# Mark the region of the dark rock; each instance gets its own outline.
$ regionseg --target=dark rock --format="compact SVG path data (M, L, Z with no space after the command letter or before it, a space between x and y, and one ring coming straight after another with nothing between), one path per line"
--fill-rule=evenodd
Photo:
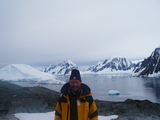
M128 114L125 114L120 116L115 120L160 120L160 117L151 115L152 116L143 115L145 114L135 113L130 114L132 113Z
M102 115L117 115L119 116L117 120L159 120L160 118L160 104L156 103L153 103L147 100L133 100L129 99L123 102L114 102L100 101L96 101L96 102L98 109L98 113Z
M13 84L6 82L0 81L0 116L2 116L8 114L12 114L21 112L29 112L27 113L36 112L42 112L53 111L55 107L55 105L58 100L60 93L57 92L43 87L38 86L34 87L23 87Z
M12 114L10 114L0 117L0 120L20 120L17 118Z
M133 73L133 76L144 77L149 77L147 76L151 75L155 73L158 73L160 70L160 59L159 61L160 55L160 47L159 47L155 49L149 57L145 59L141 62L140 62L136 65L134 70L133 71L134 75Z

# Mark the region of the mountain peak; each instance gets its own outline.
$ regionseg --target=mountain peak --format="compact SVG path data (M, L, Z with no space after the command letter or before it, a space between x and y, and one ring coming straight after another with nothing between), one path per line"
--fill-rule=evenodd
M159 57L160 55L160 47L156 48L152 53L151 56L155 57Z
M140 76L145 77L152 76L150 77L154 76L158 76L158 72L160 72L160 47L156 48L148 58L143 60L142 62L138 63L136 67L133 72L133 76Z
M99 62L96 66L92 66L92 68L87 69L90 70L92 72L97 72L95 73L100 72L105 72L103 73L107 72L120 71L124 71L131 70L132 68L132 62L123 57L119 56L112 56L107 59L103 61L105 62Z
M58 63L57 63L54 65L50 65L49 67L45 68L44 72L45 72L57 75L66 75L70 74L70 73L73 69L77 69L78 68L77 65L70 60L65 60L65 61Z

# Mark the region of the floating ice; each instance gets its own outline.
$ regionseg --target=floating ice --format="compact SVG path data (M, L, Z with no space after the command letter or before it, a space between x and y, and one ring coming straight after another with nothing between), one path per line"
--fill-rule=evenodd
M120 95L120 92L116 90L110 90L108 93L108 95Z

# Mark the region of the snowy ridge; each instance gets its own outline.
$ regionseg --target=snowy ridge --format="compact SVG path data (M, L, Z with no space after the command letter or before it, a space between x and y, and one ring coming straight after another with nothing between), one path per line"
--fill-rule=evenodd
M45 72L56 75L69 75L70 74L72 70L76 68L77 69L78 68L77 65L70 60L66 60L68 61L65 61L58 63L54 65L50 65L49 67L45 68L45 70L42 70Z
M11 64L9 65L4 67L0 69L0 80L7 81L30 81L40 83L46 83L44 82L55 84L53 83L58 84L64 84L64 82L59 80L56 80L56 77L53 75L39 71L32 67L28 65L24 64Z
M138 64L138 63L143 61L145 59L140 59L138 60L133 60L131 61L133 65L134 63L135 65Z
M107 59L103 62L98 62L97 65L93 66L92 65L89 69L88 67L88 70L83 73L86 74L90 74L94 73L99 74L111 74L115 73L113 74L124 73L130 73L132 71L133 67L133 65L131 61L125 58L118 56L113 56Z

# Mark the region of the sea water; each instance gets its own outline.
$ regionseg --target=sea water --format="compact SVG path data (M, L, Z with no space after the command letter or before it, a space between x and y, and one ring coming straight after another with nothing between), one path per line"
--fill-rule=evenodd
M156 78L145 78L126 76L120 76L102 75L83 75L82 78L82 82L88 85L91 89L94 99L104 100L111 101L123 101L127 99L133 99L144 100L146 99L151 101L154 102L160 103L160 79ZM119 91L121 93L118 95L110 95L107 93L111 90ZM64 81L66 80L67 82L67 77L60 77L58 78ZM57 90L59 90L58 88Z
M160 103L160 79L156 78L142 78L138 77L122 76L101 75L82 75L82 82L88 85L91 89L94 99L104 100L111 101L123 101L127 99L144 100L146 99L151 101L153 102ZM59 92L62 86L63 85L40 85ZM58 76L57 79L60 80L68 82L69 77L65 76ZM118 95L110 95L107 93L111 90L119 91L121 93ZM35 86L37 84L21 83L16 83L23 86L27 86L27 85L31 86Z

